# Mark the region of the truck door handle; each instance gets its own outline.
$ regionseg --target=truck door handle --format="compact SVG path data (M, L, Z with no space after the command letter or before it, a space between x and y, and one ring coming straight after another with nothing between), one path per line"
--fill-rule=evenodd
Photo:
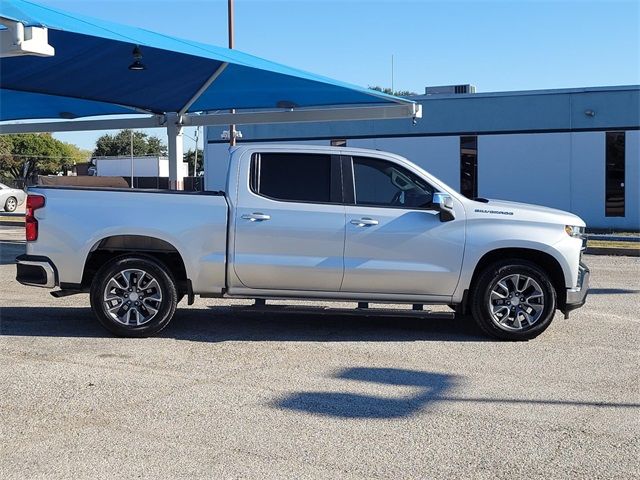
M378 220L372 219L373 218L363 217L365 218L356 219L352 219L350 223L359 227L372 226L377 225L379 224Z
M242 215L241 219L249 220L253 222L270 220L271 216L269 215L257 212L255 212L251 214L246 214Z

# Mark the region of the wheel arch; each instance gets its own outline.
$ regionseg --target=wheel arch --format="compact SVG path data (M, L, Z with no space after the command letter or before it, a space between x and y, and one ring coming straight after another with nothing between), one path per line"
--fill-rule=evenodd
M83 267L81 288L85 289L89 288L95 274L101 267L114 258L137 255L149 257L161 263L170 271L176 282L177 289L181 292L187 292L189 281L183 257L175 246L168 242L158 238L142 235L131 235L126 234L107 236L94 243L88 254Z
M471 291L480 274L491 264L507 259L526 260L536 265L548 274L551 282L556 291L557 299L557 308L561 310L565 307L566 301L566 284L564 271L558 260L552 255L544 251L528 248L499 248L485 253L476 264L469 286Z

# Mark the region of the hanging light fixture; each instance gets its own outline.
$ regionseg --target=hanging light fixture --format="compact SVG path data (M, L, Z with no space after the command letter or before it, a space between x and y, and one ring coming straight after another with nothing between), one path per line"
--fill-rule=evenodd
M137 44L133 49L132 53L134 60L134 61L128 68L133 71L141 71L146 69L145 65L141 62L142 57L142 53L140 48Z

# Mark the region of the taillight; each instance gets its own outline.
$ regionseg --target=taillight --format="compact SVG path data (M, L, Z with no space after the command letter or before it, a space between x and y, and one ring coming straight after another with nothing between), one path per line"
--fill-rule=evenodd
M26 241L35 241L38 237L38 222L34 215L34 211L45 206L45 196L29 194L27 197L25 221L26 237Z

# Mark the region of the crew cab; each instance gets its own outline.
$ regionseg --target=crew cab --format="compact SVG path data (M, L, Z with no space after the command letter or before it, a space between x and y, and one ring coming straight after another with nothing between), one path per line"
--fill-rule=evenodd
M118 336L147 336L162 330L173 317L177 303L186 296L190 305L196 295L204 297L317 300L450 305L460 315L470 314L486 334L505 340L530 340L549 327L557 309L566 314L585 303L590 272L582 262L585 223L573 214L544 207L496 200L468 199L411 162L392 153L352 148L269 144L231 148L225 192L182 192L178 191L38 186L29 189L26 219L27 253L17 258L17 280L24 284L58 289L53 296L89 292L92 310L101 324Z

